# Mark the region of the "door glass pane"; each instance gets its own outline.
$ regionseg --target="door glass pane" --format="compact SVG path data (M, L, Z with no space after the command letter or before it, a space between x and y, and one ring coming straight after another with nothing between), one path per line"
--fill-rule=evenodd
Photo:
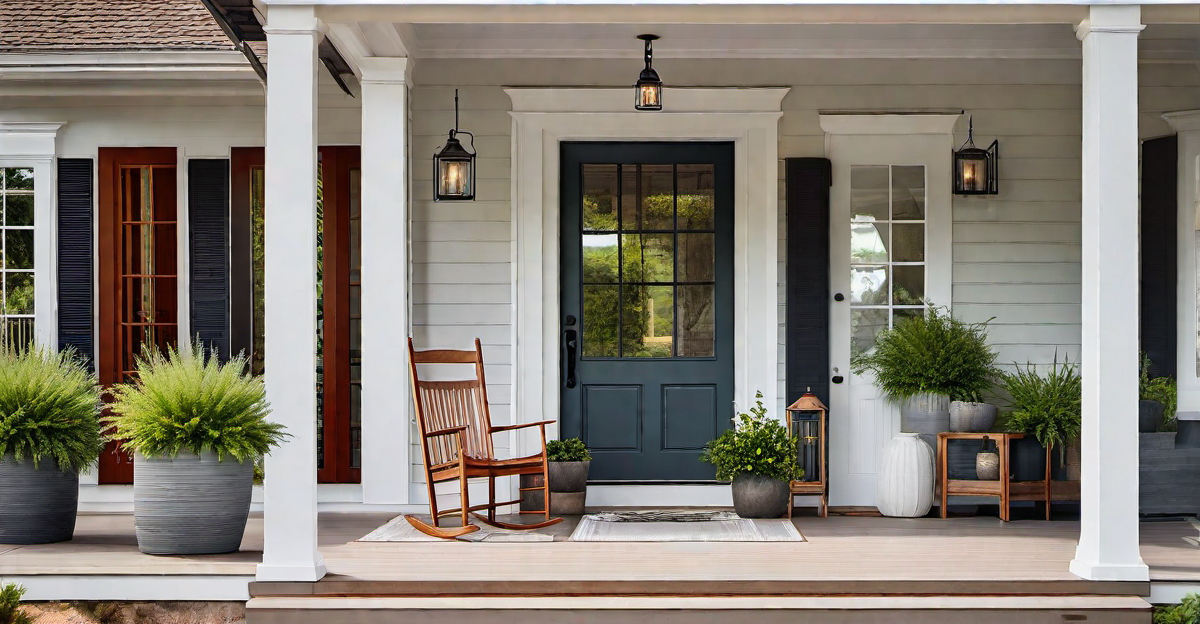
M888 248L889 225L885 222L868 222L855 222L851 224L851 243L852 263L879 263L888 261Z
M618 273L618 255L617 244L618 234L584 234L582 238L583 242L582 256L583 264L583 280L584 284L595 283L617 283L619 278Z
M679 333L678 355L684 357L714 357L715 332L714 311L715 306L713 285L678 285L679 307L678 313Z
M639 165L640 171L637 193L638 202L637 211L641 218L640 226L627 220L622 224L624 230L638 229L649 230L674 230L674 165Z
M9 192L4 198L4 204L5 220L4 225L9 226L32 226L34 217L33 198L33 194L19 194Z
M880 331L888 327L888 310L884 308L862 308L851 310L851 350L852 354L863 353L873 348L876 334Z
M924 233L924 224L918 223L897 223L892 225L892 262L922 262L924 258L924 248L925 244Z
M885 166L852 166L851 171L851 212L853 221L880 221L889 219L889 168Z
M33 229L5 229L5 268L12 269L24 269L28 270L33 268Z
M673 234L621 234L623 270L621 277L622 282L672 282L674 278Z
M3 309L0 313L4 315L21 314L34 314L33 283L33 272L7 272L3 274L4 304Z
M716 234L706 233L694 233L692 234L678 234L679 275L677 279L681 282L709 282L714 280L715 254L714 243Z
M2 170L4 181L4 188L9 191L14 191L18 190L31 191L34 189L33 172L33 168L7 168Z
M892 174L892 220L923 220L925 216L925 193L924 166L893 166L891 170Z
M587 357L615 357L619 356L617 338L620 322L620 309L618 304L620 287L615 285L610 286L584 285L583 290L583 327L582 356Z
M583 198L583 230L588 231L617 231L617 165L585 164L583 168L584 193Z
M627 285L623 287L622 330L622 357L631 358L664 358L673 356L674 299L672 286L655 286Z
M892 303L896 305L920 305L924 299L924 265L901 265L892 267L894 279Z
M679 230L711 230L714 225L714 167L710 164L682 164L677 166L678 193L677 198L678 226Z
M888 297L888 266L868 265L866 266L851 266L851 304L878 305L886 305Z

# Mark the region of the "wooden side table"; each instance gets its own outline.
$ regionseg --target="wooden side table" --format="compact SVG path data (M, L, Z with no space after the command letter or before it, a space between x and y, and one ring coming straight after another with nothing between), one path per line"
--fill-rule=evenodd
M937 479L940 492L940 513L942 518L947 518L947 500L949 496L961 495L974 496L994 496L999 498L1000 516L1001 521L1009 521L1009 507L1010 441L1025 437L1020 433L964 432L943 432L938 434L938 464ZM999 479L990 481L959 479L949 479L947 453L949 440L981 440L985 437L995 440L1000 462Z

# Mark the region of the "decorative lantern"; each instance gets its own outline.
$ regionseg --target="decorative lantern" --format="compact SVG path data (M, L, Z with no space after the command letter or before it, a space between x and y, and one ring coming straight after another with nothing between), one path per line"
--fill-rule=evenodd
M812 393L810 389L786 409L789 419L789 430L797 445L797 461L804 470L803 480L790 482L791 498L789 505L789 518L794 505L794 496L799 495L816 495L820 497L820 515L825 518L828 512L827 451L827 407Z
M642 111L657 111L662 109L662 90L663 84L658 74L652 67L652 42L660 37L652 34L644 34L637 37L644 41L644 57L645 65L635 86L635 109Z
M472 133L458 129L458 89L455 93L455 123L444 146L434 157L433 163L434 167L435 201L460 201L473 200L475 196L475 154ZM467 150L456 137L457 133L471 136L471 151Z
M994 141L987 149L977 148L973 142L973 118L969 118L969 128L967 141L954 154L954 193L961 195L973 195L998 194L998 141Z

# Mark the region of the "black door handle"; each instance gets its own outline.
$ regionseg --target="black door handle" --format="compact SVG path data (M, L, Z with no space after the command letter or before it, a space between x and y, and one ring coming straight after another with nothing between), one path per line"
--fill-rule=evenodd
M570 328L564 331L564 344L566 351L566 372L565 387L570 390L577 385L576 374L577 333L577 331Z

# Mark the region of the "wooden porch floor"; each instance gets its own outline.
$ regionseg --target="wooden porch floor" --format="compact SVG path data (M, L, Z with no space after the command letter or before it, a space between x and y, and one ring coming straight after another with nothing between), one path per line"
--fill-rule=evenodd
M405 594L410 584L422 584L422 593L437 592L438 582L450 593L465 584L502 593L507 583L537 581L551 583L564 592L586 592L590 585L620 583L631 587L703 581L762 584L767 582L802 583L875 582L900 583L1063 583L1063 590L1080 581L1066 570L1075 548L1079 523L1065 521L1017 520L1006 524L989 517L900 519L864 517L798 517L794 521L808 541L801 543L587 543L575 542L482 544L455 542L366 543L353 541L389 520L395 514L323 513L320 517L320 543L330 575L320 582L322 591L334 591L343 583L380 583L380 591ZM130 514L84 514L79 517L75 539L65 543L31 546L0 545L0 576L33 575L127 575L131 574L252 575L261 556L262 516L252 517L240 552L227 555L166 557L138 553ZM1154 581L1200 582L1200 521L1142 522L1142 554ZM553 528L560 541L570 534L575 518Z

